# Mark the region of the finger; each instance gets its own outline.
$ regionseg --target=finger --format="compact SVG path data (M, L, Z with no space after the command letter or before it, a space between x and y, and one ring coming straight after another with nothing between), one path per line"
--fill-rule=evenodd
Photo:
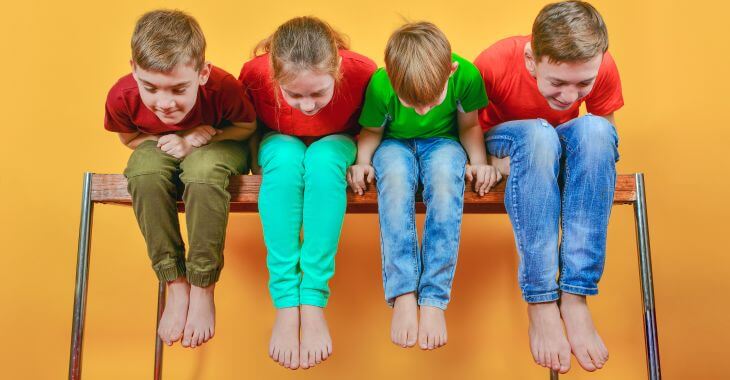
M496 174L493 172L492 171L490 178L486 191L488 193L496 183Z
M369 168L367 171L367 181L368 183L372 183L374 179L374 170L373 168Z
M465 173L465 175L468 181L473 181L473 177L471 167L467 166Z
M482 188L486 180L486 174L485 170L478 170L477 173L477 179L475 185L475 189L477 189L480 191L480 195L484 195L483 194Z

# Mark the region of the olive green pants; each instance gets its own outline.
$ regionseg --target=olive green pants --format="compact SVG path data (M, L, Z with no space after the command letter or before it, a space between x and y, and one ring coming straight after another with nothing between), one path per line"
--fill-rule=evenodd
M158 148L155 141L145 141L136 148L130 158L124 174L128 181L128 189L132 197L133 209L146 243L152 266L160 281L171 281L185 275L190 284L200 287L207 287L218 280L223 264L223 251L228 218L230 195L227 190L230 176L248 172L247 162L248 154L247 143L228 140L213 143L197 148L189 155L181 160L167 154ZM177 212L176 200L181 192L186 211L189 246L187 261L185 257L185 246L182 240Z

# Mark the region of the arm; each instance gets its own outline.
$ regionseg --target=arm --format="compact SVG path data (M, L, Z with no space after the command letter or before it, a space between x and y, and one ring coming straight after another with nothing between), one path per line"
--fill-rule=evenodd
M143 142L148 140L157 141L160 137L156 135L146 134L141 132L123 133L119 132L118 135L121 142L126 146L131 149L135 149Z
M382 139L384 127L373 128L365 127L361 131L358 140L358 149L356 163L349 168L347 172L347 180L354 192L361 195L367 190L367 183L372 183L374 176L374 169L371 163L374 153Z
M222 128L215 136L213 136L209 142L216 142L226 140L232 140L241 141L245 140L251 136L256 129L256 122L254 121L252 122L234 122L233 125Z
M488 193L491 188L501 180L501 174L492 166L488 165L486 151L483 134L478 122L477 110L466 113L458 112L457 117L460 141L466 152L469 160L467 165L466 174L467 179L474 182L474 190L481 195Z

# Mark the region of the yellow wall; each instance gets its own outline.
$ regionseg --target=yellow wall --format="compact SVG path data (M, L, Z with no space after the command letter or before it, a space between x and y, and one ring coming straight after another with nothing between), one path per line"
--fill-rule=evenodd
M108 88L128 70L129 38L136 17L158 6L181 8L193 14L202 25L209 43L208 59L236 74L255 43L290 16L312 14L322 17L350 36L353 48L381 63L385 38L404 18L432 20L447 32L455 51L470 59L502 36L529 32L531 22L544 1L467 1L445 2L403 1L203 1L37 1L3 2L0 23L2 42L2 131L0 135L0 251L4 279L0 288L0 358L2 378L57 379L66 376L82 172L121 173L130 152L102 127L104 101ZM724 149L730 138L726 120L729 56L725 37L729 7L721 1L604 1L594 1L609 25L612 52L621 70L626 106L616 114L621 138L619 172L646 172L663 371L667 379L719 379L725 375L730 265L726 239L728 164ZM270 362L266 354L272 311L266 290L265 253L257 214L231 216L224 273L217 294L217 338L195 352L177 347L166 350L165 374L174 379L279 378L357 379L458 378L543 379L548 373L532 363L527 340L525 310L516 285L516 256L507 216L465 216L461 254L449 312L449 346L433 353L398 349L388 342L389 310L383 303L376 215L346 217L330 307L327 311L334 340L334 357L316 370L289 372ZM95 217L84 364L86 379L147 379L152 371L156 285L131 209L98 205ZM612 354L607 368L589 375L574 363L569 379L644 379L645 373L640 300L632 209L625 206L614 209L609 234L607 265L600 296L590 299L598 326Z

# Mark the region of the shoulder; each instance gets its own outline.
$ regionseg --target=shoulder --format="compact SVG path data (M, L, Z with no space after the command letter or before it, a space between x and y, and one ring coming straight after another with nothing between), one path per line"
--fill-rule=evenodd
M340 57L342 57L342 66L343 70L361 73L365 73L371 75L377 68L377 66L373 60L365 56L349 50L340 49L339 52Z
M499 63L506 64L514 59L523 55L525 44L531 40L531 36L511 36L498 41L493 44L481 52L477 57L474 62L480 71L491 69L494 63Z
M246 62L243 66L238 80L245 84L260 80L269 76L269 56L267 52L266 54L259 55Z
M110 89L107 96L107 106L114 108L120 108L125 107L126 103L125 99L129 96L138 96L139 94L138 84L131 73L120 78Z

